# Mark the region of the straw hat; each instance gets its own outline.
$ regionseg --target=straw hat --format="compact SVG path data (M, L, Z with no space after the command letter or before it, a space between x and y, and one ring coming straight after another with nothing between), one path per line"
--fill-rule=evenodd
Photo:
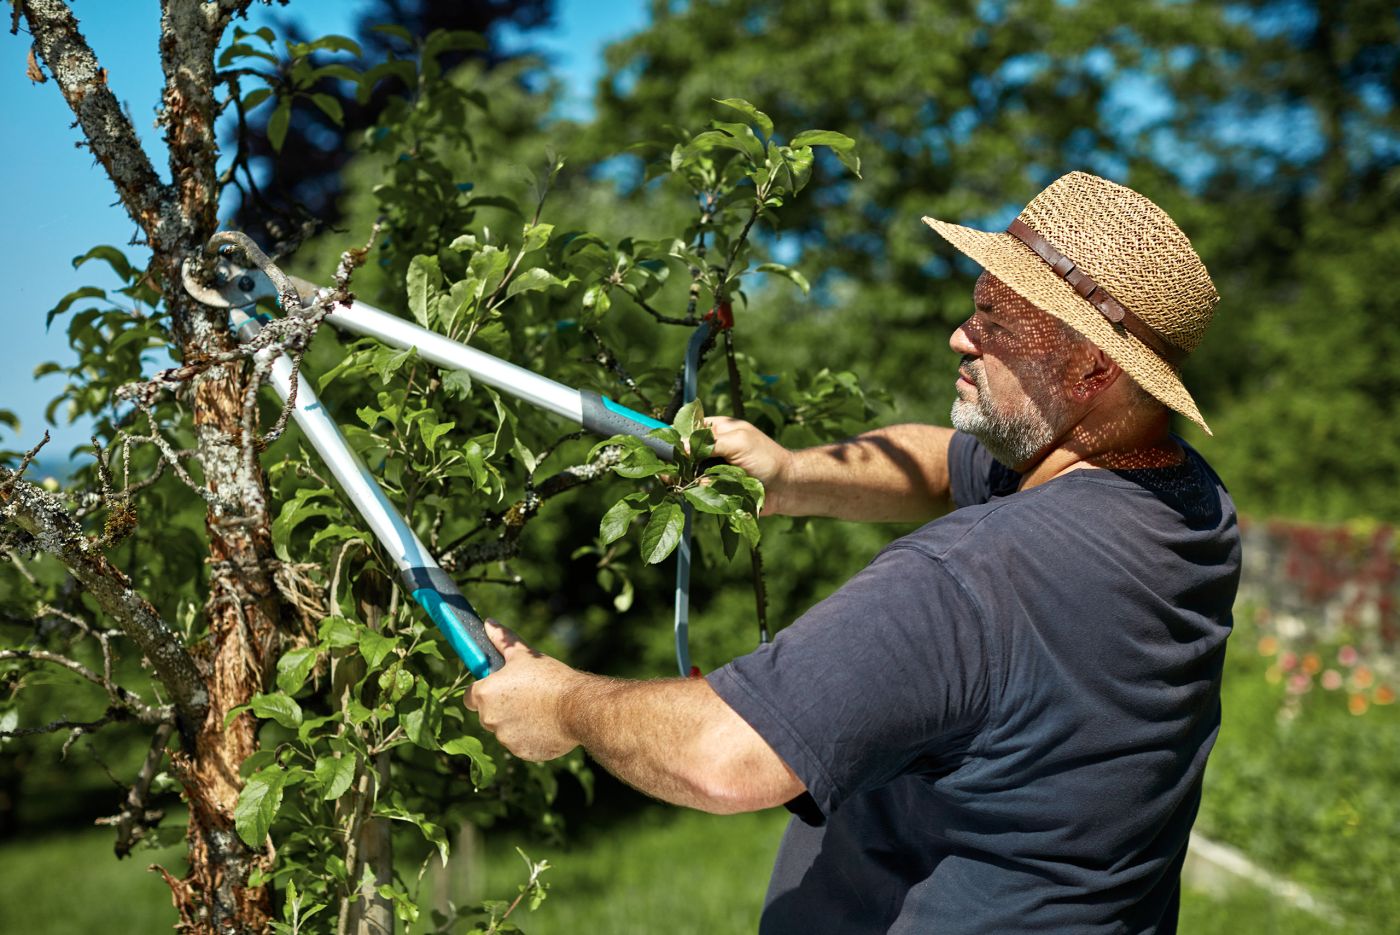
M923 221L1021 296L1086 336L1153 397L1211 432L1179 376L1180 364L1199 345L1219 298L1207 270L1182 231L1161 208L1133 190L1087 173L1073 172L1056 180L1028 204L1006 232L984 232L924 216Z

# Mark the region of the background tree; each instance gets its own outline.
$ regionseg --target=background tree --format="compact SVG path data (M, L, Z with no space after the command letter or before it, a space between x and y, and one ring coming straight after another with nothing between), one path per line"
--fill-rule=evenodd
M274 148L269 138L270 107L250 113L246 129L239 134L240 157L255 163L264 177L244 191L235 212L235 223L261 240L283 241L289 248L318 226L336 226L341 216L342 172L356 151L357 138L378 119L391 97L401 96L411 90L395 79L378 82L362 101L358 82L348 82L333 70L306 84L307 95L296 105L296 119L287 121L280 144ZM491 68L520 56L522 52L504 53L499 43L489 41L502 24L526 31L549 25L553 4L547 0L444 2L440 0L375 0L360 7L354 37L370 62L412 55L412 40L439 30L473 32L489 39L487 45L445 51L439 58L445 70L473 60ZM312 37L295 34L289 22L281 27L288 37L304 41ZM336 56L323 52L315 56L319 65L333 64ZM277 76L284 82L293 81L290 72Z
M968 264L937 243L917 222L924 213L997 228L1051 179L1074 168L1099 172L1142 190L1176 217L1208 260L1223 298L1211 336L1186 368L1186 378L1219 436L1216 442L1183 423L1177 429L1209 455L1248 513L1337 520L1358 513L1394 521L1400 513L1393 477L1400 467L1400 436L1395 431L1394 294L1372 287L1374 272L1394 264L1400 18L1385 4L1303 2L1196 3L919 2L798 5L756 0L707 0L682 5L655 3L653 27L608 50L609 72L599 84L598 139L644 138L704 110L710 98L737 94L761 104L779 122L841 129L864 143L864 179L836 184L783 215L782 254L818 271L809 305L756 308L756 331L783 334L782 361L817 360L859 366L872 384L889 388L909 416L942 421L951 397L940 368L927 366L949 328L965 315ZM852 316L880 323L877 327L849 327Z

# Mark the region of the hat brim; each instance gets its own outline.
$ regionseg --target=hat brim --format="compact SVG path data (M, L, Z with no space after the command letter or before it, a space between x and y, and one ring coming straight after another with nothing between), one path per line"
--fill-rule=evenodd
M1211 431L1175 370L1147 346L1125 331L1117 329L1094 307L1061 278L1028 246L1009 233L981 231L924 216L923 221L952 245L1007 285L1023 298L1072 327L1100 348L1147 392L1168 407L1195 422L1209 435Z

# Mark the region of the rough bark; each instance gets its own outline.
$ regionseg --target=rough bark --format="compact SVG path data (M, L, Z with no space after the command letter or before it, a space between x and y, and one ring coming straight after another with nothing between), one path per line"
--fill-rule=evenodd
M183 736L192 739L205 720L210 702L202 674L177 634L146 599L132 589L129 578L96 549L75 518L65 509L59 497L20 479L12 472L0 467L0 518L32 537L26 547L49 554L60 561L118 627L134 641L151 664L156 675L170 695Z
M274 580L264 481L255 459L241 458L242 369L237 364L207 368L192 379L190 389L199 460L207 486L218 495L206 516L212 581L205 608L209 637L193 651L207 696L201 715L172 759L190 802L189 874L179 882L167 874L183 929L192 932L253 932L267 929L271 910L265 889L246 886L248 875L264 855L245 846L234 832L233 811L241 784L237 766L257 747L254 719L244 714L225 731L224 714L262 689L275 658L281 608ZM222 312L198 306L181 288L180 264L198 253L215 229L218 200L214 54L230 18L245 9L251 0L162 0L160 52L165 81L159 121L170 149L169 183L162 180L150 162L68 5L58 0L19 0L17 8L34 40L34 49L76 116L88 146L111 177L123 205L142 230L153 253L150 272L162 288L181 359L188 363L227 351L233 344ZM118 577L92 575L92 586L112 588ZM110 598L130 602L134 596L114 592Z

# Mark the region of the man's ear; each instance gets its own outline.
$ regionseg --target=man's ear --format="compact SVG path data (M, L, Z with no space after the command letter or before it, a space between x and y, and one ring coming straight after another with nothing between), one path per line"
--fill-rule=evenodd
M1077 369L1077 380L1073 383L1071 390L1075 398L1082 401L1092 400L1113 385L1122 374L1122 370L1103 350L1085 341L1086 352L1079 362Z

